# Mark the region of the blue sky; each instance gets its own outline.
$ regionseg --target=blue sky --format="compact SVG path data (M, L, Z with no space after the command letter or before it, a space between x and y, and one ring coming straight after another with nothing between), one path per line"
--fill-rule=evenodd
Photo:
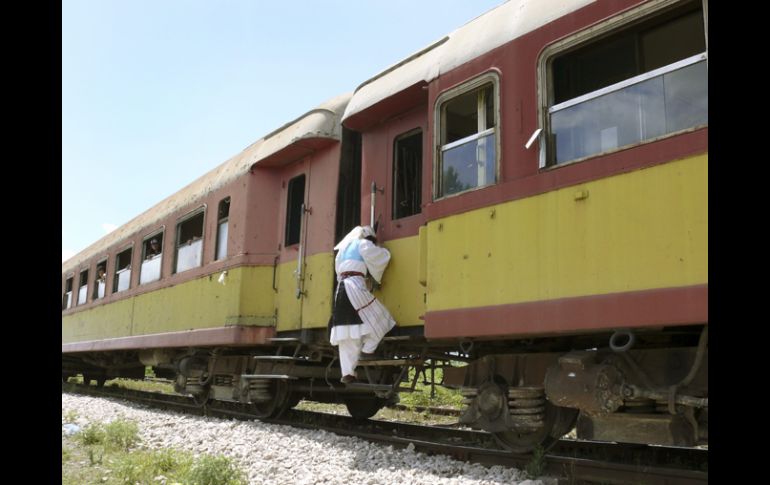
M362 82L504 1L500 0L325 0L321 1L203 0L63 0L62 5L62 261L71 256L244 149L249 144L328 99L353 90Z

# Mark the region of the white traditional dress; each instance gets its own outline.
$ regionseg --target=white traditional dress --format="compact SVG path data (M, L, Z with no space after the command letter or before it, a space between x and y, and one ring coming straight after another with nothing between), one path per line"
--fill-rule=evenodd
M343 376L349 375L354 376L361 350L373 354L384 335L394 327L396 322L382 303L373 296L366 286L365 276L368 272L377 282L381 281L382 275L390 260L389 250L380 247L365 238L375 234L369 226L358 226L341 241L335 248L338 252L335 262L338 284L335 294L335 299L330 337L331 344L339 346L340 362Z

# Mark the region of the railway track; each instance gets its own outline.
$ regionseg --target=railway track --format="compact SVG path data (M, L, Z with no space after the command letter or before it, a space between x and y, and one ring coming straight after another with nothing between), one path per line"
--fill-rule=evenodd
M610 483L615 484L642 483L651 485L662 484L703 484L708 482L708 450L698 449L606 443L562 439L542 458L543 474L559 478L559 483ZM414 446L414 450L429 454L444 454L459 460L487 465L497 465L522 469L533 461L533 457L514 455L500 447L489 433L456 428L451 426L427 426L371 419L355 420L349 416L296 410L291 409L277 418L263 421L271 423L322 430L400 447ZM74 384L63 384L62 391L94 396L119 398L157 408L222 418L254 420L248 405L228 402L215 402L202 406L186 396L130 390L114 387L99 388Z

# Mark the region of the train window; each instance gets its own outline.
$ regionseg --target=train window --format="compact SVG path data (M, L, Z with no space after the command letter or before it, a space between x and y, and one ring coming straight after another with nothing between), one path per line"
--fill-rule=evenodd
M305 174L293 178L289 181L288 188L285 236L285 246L296 244L300 242L303 206L304 202Z
M497 76L490 73L465 85L442 94L437 101L437 159L435 191L435 199L496 183L497 179L498 111L499 101Z
M215 261L225 258L227 254L228 225L230 204L230 196L220 201L218 209L217 236Z
M142 284L159 280L161 276L161 269L163 249L163 231L146 237L143 241L142 250L142 263L140 269L140 279L139 283Z
M545 152L541 158L541 166L561 164L655 139L680 131L708 125L708 107L707 54L703 12L700 1L627 24L621 30L583 42L565 52L550 56L550 86L547 117L549 133Z
M131 246L118 254L116 258L114 279L113 284L113 293L127 290L130 286L132 251L133 248Z
M97 263L96 270L94 277L94 284L93 295L92 299L94 300L102 298L105 296L106 279L107 263L106 259Z
M65 282L65 292L63 296L62 303L62 309L64 310L69 309L72 305L72 297L73 277L68 277Z
M79 279L79 283L77 304L80 305L86 303L87 299L88 275L88 270L86 269L80 273Z
M175 272L180 272L203 265L202 264L204 219L204 209L202 208L192 214L185 217L182 221L177 224L177 233L175 263Z
M422 130L417 130L398 136L394 143L393 178L393 220L421 213L421 193L422 153Z

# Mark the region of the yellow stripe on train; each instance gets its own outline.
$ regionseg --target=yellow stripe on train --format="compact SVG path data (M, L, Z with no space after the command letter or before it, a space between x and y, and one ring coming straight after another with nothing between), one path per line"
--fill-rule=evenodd
M427 311L454 309L630 291L707 284L708 219L707 196L708 161L705 154L542 194L433 221L427 225Z
M230 268L223 284L219 282L219 272L189 281L175 286L164 288L64 316L62 320L62 343L207 328L220 327L228 325L248 325L267 326L274 325L274 293L271 286L273 267L254 267Z

